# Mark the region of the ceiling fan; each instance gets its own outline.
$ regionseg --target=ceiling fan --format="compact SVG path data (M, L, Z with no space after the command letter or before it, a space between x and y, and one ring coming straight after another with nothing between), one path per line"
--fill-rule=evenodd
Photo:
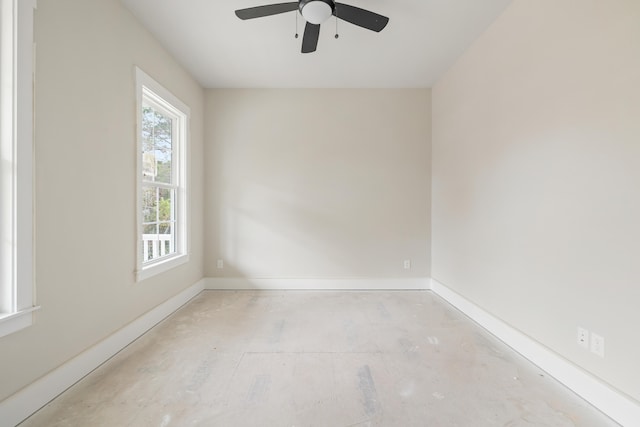
M332 16L369 30L379 32L387 25L389 18L364 9L336 2L332 0L299 0L295 2L291 2L272 4L236 10L235 14L242 20L264 17L298 10L306 21L302 44L302 53L310 53L315 51L317 46L320 28L320 24Z

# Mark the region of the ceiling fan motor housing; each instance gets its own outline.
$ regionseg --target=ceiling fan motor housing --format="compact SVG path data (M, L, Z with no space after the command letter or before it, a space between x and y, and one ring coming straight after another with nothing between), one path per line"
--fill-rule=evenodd
M319 25L333 15L335 8L335 2L331 0L300 0L299 7L300 12L306 21L312 24Z

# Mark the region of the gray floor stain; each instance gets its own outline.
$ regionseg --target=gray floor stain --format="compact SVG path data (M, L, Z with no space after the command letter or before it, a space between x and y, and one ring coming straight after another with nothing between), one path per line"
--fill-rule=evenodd
M283 332L285 325L285 320L281 320L277 322L274 325L269 341L272 344L276 344L280 342Z
M253 307L257 305L259 298L259 296L257 295L253 295L247 302L247 307Z
M380 317L384 318L385 319L389 319L391 318L391 314L388 311L383 303L378 303L377 308L380 315Z
M403 353L407 354L408 355L414 355L418 352L419 348L419 346L418 346L410 340L407 338L403 337L398 339L398 344L401 348Z
M358 370L358 386L363 395L364 401L363 403L365 412L368 416L372 416L378 411L379 407L378 397L371 371L369 366L365 365Z
M255 377L247 395L247 404L255 404L261 402L265 398L269 391L271 381L271 377L268 375L259 375Z
M429 344L434 345L439 345L439 341L438 337L432 336L428 336L430 337L427 337Z
M352 346L356 344L358 340L358 334L356 326L354 321L350 318L342 322L342 324L348 344Z
M198 368L193 375L189 384L187 387L187 391L195 391L199 389L207 380L210 374L210 370L209 361L205 360Z

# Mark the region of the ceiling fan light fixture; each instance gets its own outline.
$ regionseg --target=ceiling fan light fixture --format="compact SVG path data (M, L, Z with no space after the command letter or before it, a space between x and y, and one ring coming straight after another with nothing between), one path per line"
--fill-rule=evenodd
M333 15L334 7L334 2L327 0L309 0L309 1L300 1L300 12L305 20L309 23L318 25L325 21Z

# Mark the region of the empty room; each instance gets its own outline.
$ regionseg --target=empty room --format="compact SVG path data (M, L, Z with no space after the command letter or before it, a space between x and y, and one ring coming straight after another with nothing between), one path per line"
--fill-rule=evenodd
M261 0L0 0L0 242L0 427L125 426L586 426L640 426L640 204L640 0L344 0L303 0L283 3Z

